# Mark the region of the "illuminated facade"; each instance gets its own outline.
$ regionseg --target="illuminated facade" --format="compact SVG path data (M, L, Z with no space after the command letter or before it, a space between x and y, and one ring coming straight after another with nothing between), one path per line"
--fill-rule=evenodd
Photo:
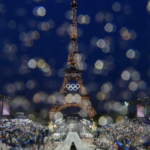
M84 109L88 114L91 119L96 113L90 101L89 95L87 94L83 83L82 76L82 71L80 68L80 63L78 51L77 29L77 2L74 0L71 3L71 17L70 36L69 52L68 56L67 67L65 71L65 75L63 83L61 88L60 93L62 96L61 101L53 106L50 111L49 113L50 117L52 120L55 114L56 113L62 109L69 107L78 107ZM70 84L71 81L76 81L76 84ZM69 95L69 90L70 92L74 91L76 93L70 93Z

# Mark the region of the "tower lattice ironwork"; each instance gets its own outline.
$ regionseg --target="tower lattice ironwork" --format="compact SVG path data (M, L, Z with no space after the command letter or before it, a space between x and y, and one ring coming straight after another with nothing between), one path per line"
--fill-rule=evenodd
M62 95L61 100L58 104L53 105L49 113L50 117L52 120L55 114L56 113L62 109L68 107L78 107L84 109L88 114L91 119L96 113L90 101L89 96L86 92L83 82L82 77L82 71L80 68L80 61L78 52L78 48L77 29L77 9L78 5L76 1L74 0L71 3L71 18L70 35L69 54L68 53L67 67L65 71L65 75L64 80L62 86L60 90L60 94ZM70 84L71 79L76 81L76 84ZM69 94L69 91L76 91L75 93Z

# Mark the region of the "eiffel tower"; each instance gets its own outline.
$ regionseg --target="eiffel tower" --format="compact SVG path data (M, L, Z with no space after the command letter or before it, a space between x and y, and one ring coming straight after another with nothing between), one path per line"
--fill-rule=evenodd
M82 71L80 68L80 63L78 51L77 29L77 9L78 5L76 1L74 0L71 3L71 17L70 36L69 52L68 56L67 67L66 67L64 80L60 91L60 95L62 96L60 102L52 106L52 107L49 113L50 119L53 120L54 118L55 113L59 112L62 109L69 107L78 107L83 109L86 111L90 118L92 118L96 113L94 109L91 104L89 95L87 94L83 83L82 76ZM70 82L72 81L76 81L76 84L71 84ZM69 93L70 90L70 92L74 91L74 93Z

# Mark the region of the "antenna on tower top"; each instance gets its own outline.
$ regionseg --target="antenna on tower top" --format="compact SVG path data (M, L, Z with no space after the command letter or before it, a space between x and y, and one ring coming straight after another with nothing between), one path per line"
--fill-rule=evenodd
M73 0L71 3L71 8L74 7L78 8L77 7L77 3L76 0Z

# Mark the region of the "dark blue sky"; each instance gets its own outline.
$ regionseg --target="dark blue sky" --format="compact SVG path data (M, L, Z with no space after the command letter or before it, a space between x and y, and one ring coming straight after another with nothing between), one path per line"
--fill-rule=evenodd
M84 24L83 18L78 17L79 39L78 37L79 47L79 53L82 54L82 62L84 67L83 76L83 81L89 92L93 106L99 112L107 108L109 110L108 102L130 100L134 98L150 95L150 68L149 63L150 57L149 53L150 45L150 17L147 8L148 0L143 1L141 0L124 0L120 1L110 0L78 0L78 15L87 15L91 18L89 24ZM69 43L69 35L67 31L70 23L70 20L66 18L68 16L66 12L70 10L70 0L4 0L0 0L0 93L16 98L20 97L30 105L26 108L42 108L47 107L48 109L52 106L47 104L47 100L44 102L35 103L33 99L39 98L41 102L49 96L53 96L55 92L59 92L63 81L62 69L65 69L65 65L67 61L68 54L67 47ZM38 63L41 59L50 67L50 71L46 73L38 67L32 69L29 65L29 63L34 61ZM41 7L47 11L43 16L38 16L37 10ZM94 69L96 61L104 63L102 69ZM100 41L102 41L104 45L101 45ZM40 95L34 95L38 93Z

